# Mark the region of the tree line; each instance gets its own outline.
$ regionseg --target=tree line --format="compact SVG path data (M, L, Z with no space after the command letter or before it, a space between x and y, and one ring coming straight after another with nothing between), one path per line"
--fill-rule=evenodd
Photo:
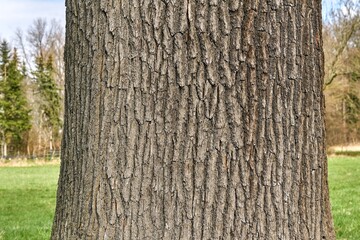
M327 146L345 144L360 143L360 2L349 0L342 0L336 9L335 8L324 22L323 27L323 46L325 57L325 72L324 83L326 102Z
M25 156L31 156L35 157L54 152L60 148L62 121L61 117L63 109L62 103L63 95L63 57L64 37L63 28L56 20L50 21L41 18L34 20L25 33L17 29L15 41L11 43L5 39L1 39L0 52L0 127L1 158Z

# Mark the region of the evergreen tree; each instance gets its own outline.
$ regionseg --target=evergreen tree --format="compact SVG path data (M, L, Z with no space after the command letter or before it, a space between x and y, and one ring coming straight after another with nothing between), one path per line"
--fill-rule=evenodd
M10 57L10 48L9 43L5 40L1 42L0 47L0 52L1 56L0 63L1 73L3 73L5 72L5 68L6 64L8 64Z
M11 57L9 44L5 41L3 41L0 48L1 56L1 62L0 67L1 71L0 92L0 125L3 150L3 156L7 156L7 147L10 145L14 151L19 149L21 147L24 140L25 133L31 128L29 110L23 87L23 83L25 76L15 48Z
M49 130L50 134L50 150L52 150L52 141L54 137L57 137L57 133L61 126L60 115L61 104L61 100L58 87L55 80L55 71L53 65L53 59L51 55L45 62L45 58L41 55L36 58L36 69L33 74L37 82L39 92L41 101L40 108L42 119L43 117L44 127Z

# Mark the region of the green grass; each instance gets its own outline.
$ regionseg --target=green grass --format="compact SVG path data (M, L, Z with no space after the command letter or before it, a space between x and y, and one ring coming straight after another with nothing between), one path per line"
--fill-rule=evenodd
M56 187L59 170L59 166L35 166L31 167L0 167L0 240L32 239L36 240L49 239L51 230L52 219L54 215ZM360 157L334 157L329 159L329 178L331 202L336 231L338 240L360 240Z
M329 159L329 175L330 195L332 207L332 211L337 238L339 240L360 240L360 157L335 157Z
M0 239L8 240L25 239L35 239L33 240L49 239L51 230L52 220L54 212L57 180L59 172L59 166L35 166L31 167L0 167Z

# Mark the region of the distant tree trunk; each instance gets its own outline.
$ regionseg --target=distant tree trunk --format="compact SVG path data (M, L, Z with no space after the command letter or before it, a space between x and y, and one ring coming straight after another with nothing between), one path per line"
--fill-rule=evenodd
M84 1L67 0L65 115L62 149L62 161L52 239L335 239L330 210L324 137L323 59L321 25L321 1L246 1L164 0Z
M6 159L7 157L7 142L6 141L7 140L3 141L3 150L2 157Z
M50 127L49 132L49 150L52 155L53 149L53 132L52 127Z

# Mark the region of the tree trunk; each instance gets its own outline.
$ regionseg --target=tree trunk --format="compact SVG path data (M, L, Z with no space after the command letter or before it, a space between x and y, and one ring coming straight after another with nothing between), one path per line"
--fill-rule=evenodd
M330 210L324 137L323 57L321 27L321 1L268 1L144 0L102 1L67 0L67 22L65 63L66 71L65 116L62 149L62 161L52 239L326 239L335 239Z
M3 146L2 144L3 148L3 152L2 157L6 159L7 157L7 143L5 139L3 142Z

